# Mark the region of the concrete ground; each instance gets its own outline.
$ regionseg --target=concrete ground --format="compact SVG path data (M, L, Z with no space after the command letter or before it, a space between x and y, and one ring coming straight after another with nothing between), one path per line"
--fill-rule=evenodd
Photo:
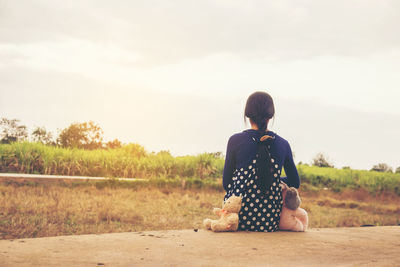
M94 235L64 236L30 239L0 240L0 266L177 266L400 266L400 226L386 226L382 227L341 228L311 229L306 233L283 232L267 233L247 232L215 233L201 229L197 231L188 230L153 231Z

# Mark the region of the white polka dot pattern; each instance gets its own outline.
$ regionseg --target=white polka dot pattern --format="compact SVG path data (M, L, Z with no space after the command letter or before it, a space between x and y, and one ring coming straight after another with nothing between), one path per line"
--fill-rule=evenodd
M259 231L272 232L278 230L281 209L283 203L280 185L280 172L278 164L276 164L276 160L271 158L271 162L273 163L273 182L271 186L264 195L258 186L256 171L256 159L253 159L250 164L243 168L238 169L233 173L232 183L228 185L228 191L225 196L224 201L232 195L241 195L243 198L241 211L239 213L239 226L238 230L253 231ZM259 158L257 154L255 158Z

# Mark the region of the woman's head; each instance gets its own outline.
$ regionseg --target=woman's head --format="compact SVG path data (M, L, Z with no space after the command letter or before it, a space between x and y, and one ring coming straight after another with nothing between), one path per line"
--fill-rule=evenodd
M274 103L272 97L267 93L259 91L251 94L247 100L245 110L245 117L248 117L251 121L257 125L260 131L265 131L267 128L269 119L273 117L275 113Z

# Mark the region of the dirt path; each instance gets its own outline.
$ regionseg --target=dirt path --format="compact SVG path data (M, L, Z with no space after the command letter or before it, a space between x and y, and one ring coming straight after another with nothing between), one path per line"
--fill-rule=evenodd
M0 266L101 266L224 266L228 263L232 266L241 266L250 265L263 266L267 265L284 266L400 266L400 226L381 227L312 229L305 233L280 232L272 233L241 232L233 233L214 233L200 229L197 233L192 230L153 231L94 235L66 236L30 239L0 240Z
M109 180L112 178L100 177L77 176L57 175L48 175L34 174L12 173L0 173L0 179L4 181L29 181L42 182L46 181L67 180L83 180L87 181L92 180ZM136 178L113 178L113 179L121 181L148 181L148 179Z

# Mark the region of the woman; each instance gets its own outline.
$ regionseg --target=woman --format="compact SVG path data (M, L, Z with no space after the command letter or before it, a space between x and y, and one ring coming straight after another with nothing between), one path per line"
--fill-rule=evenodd
M289 143L284 139L275 133L266 129L271 118L273 118L275 111L273 100L270 95L264 92L256 92L248 97L245 109L245 116L250 120L251 128L240 133L235 134L229 138L227 149L224 169L223 174L223 186L226 192L224 201L232 195L242 196L242 207L239 213L239 230L259 231L272 232L278 230L280 215L282 208L282 190L280 186L281 181L285 182L288 186L298 188L300 184L298 173L294 161ZM287 177L280 177L282 167L284 167Z

